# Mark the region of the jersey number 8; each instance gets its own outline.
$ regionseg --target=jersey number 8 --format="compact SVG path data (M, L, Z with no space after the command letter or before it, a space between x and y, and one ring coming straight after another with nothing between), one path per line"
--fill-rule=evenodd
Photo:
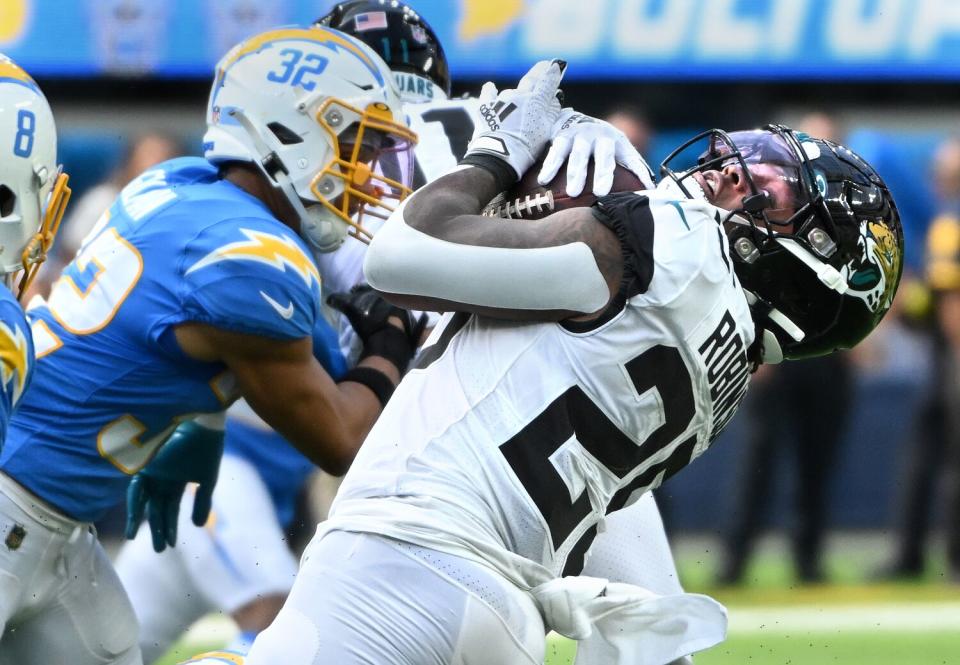
M32 111L25 109L18 110L17 121L17 130L13 145L13 151L14 155L25 158L30 157L33 148L36 124L36 119L35 115Z

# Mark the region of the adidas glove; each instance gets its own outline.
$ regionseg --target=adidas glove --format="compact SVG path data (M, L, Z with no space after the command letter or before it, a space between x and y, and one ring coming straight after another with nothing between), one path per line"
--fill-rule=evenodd
M479 112L481 116L477 121L478 132L473 138L461 163L482 167L494 174L501 190L505 190L519 179L534 163L551 139L554 125L561 112L557 91L567 65L563 60L539 61L521 80L516 88L498 92L493 83L487 82L481 90Z

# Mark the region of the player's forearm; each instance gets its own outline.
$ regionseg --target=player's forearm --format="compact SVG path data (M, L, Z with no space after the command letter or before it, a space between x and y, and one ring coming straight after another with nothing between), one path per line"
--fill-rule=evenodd
M499 194L497 182L492 173L482 168L470 166L461 166L424 187L412 196L407 206L406 221L411 227L441 238L449 226L454 225L456 218L462 215L479 215L490 201Z
M479 168L467 168L446 175L414 197L393 215L373 240L366 259L365 272L368 282L382 293L408 297L402 302L424 309L442 304L442 308L520 318L519 311L536 311L544 321L602 310L619 285L624 267L619 240L585 208L567 210L538 221L494 219L477 214L494 191L492 175Z
M361 445L377 420L384 406L383 400L389 398L385 395L379 394L369 385L349 380L349 375L336 384L344 404L340 409L343 428L339 445L341 473L334 475L343 475L348 469ZM368 356L357 363L357 368L373 370L381 374L389 385L390 393L400 383L401 373L393 362L379 356Z
M253 410L315 464L331 474L340 475L346 472L359 447L381 410L381 403L373 392L361 384L349 382L336 383L312 356L303 357L293 356L260 363L234 361L229 365L235 374L241 393ZM384 377L392 383L398 377L394 368L394 374Z
M294 394L289 390L281 403L262 404L255 398L247 398L254 410L315 464L328 473L338 476L346 473L364 439L381 411L381 404L374 393L360 383L343 382L322 390L305 386Z
M368 385L344 379L335 385L335 392L315 393L309 395L302 406L293 408L287 419L296 430L296 439L290 438L300 450L325 471L333 475L340 476L346 473L363 442L379 416L383 407L380 397ZM379 356L369 356L358 363L358 367L370 369L380 373L393 389L401 379L399 370L393 363Z
M552 216L544 221L514 220L482 216L481 212L498 193L496 181L492 173L483 168L467 166L445 175L418 192L411 198L403 212L402 219L408 227L438 239L457 244L495 249L544 249L582 242L590 248L598 241L592 232L596 224L584 217L585 224L576 222L568 216Z

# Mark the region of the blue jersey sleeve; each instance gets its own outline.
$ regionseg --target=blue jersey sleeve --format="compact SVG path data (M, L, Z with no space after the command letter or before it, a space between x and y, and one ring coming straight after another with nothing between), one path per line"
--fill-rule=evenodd
M181 297L183 305L182 320L198 321L231 331L280 339L296 339L313 336L316 323L320 316L320 277L315 264L300 240L276 222L254 218L247 220L232 219L209 227L187 246L184 256Z

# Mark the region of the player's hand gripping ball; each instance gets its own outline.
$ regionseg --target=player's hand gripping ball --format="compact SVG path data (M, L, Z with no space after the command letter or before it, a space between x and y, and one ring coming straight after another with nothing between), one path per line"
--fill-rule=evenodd
M608 122L578 112L571 108L565 108L552 129L552 137L537 180L541 185L553 182L562 166L566 171L566 195L576 199L588 186L596 196L603 196L611 192L617 165L622 166L633 172L648 188L653 188L653 175L649 166L624 133ZM592 166L591 172L588 179L588 168Z

